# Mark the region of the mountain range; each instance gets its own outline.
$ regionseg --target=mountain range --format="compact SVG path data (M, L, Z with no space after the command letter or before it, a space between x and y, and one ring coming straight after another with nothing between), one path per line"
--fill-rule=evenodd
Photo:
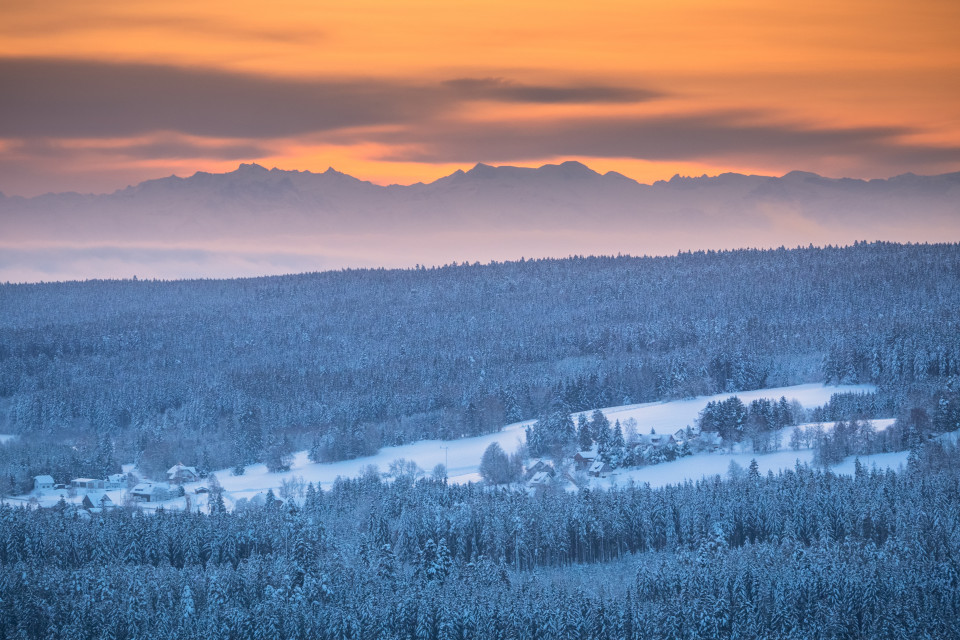
M22 275L66 258L123 261L145 255L160 264L176 252L191 252L188 260L212 266L218 253L263 261L262 273L280 272L266 263L282 257L282 270L405 265L579 254L668 254L684 250L836 244L865 240L926 242L960 240L960 173L929 176L907 174L887 179L834 179L796 170L781 177L727 173L712 177L679 177L647 185L613 172L602 174L573 161L533 168L479 165L426 184L379 186L330 169L322 173L268 169L256 164L242 164L233 172L161 178L102 195L51 194L30 198L0 196L0 279L37 280L44 274ZM201 265L194 271L144 272L155 277L230 275ZM89 270L73 276L48 268L50 277L100 277Z

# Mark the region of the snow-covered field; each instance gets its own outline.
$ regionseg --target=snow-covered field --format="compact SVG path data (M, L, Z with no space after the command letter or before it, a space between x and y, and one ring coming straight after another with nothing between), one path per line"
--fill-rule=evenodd
M243 476L234 476L229 469L214 473L225 491L224 498L228 508L232 508L239 500L255 498L271 489L278 495L282 483L298 477L327 489L339 477L358 477L371 465L386 473L392 461L403 459L414 462L428 474L437 464L446 464L449 482L462 483L480 481L479 466L483 451L495 441L507 452L515 452L525 439L524 430L533 420L508 425L495 434L449 441L429 440L401 446L383 448L377 454L357 459L332 463L311 463L305 451L296 453L290 471L270 474L262 464L248 466ZM671 433L693 423L708 402L722 400L737 394L745 403L761 398L796 400L807 409L827 403L833 393L874 391L871 385L828 386L809 384L804 385L716 395L678 401L610 407L601 409L611 421L631 422L637 433ZM762 473L793 467L798 462L811 462L813 453L810 449L788 450L789 428L783 434L781 451L760 455L749 453L717 453L701 454L662 464L614 472L607 478L590 480L598 487L643 483L659 486L726 473L732 459L745 468L756 457ZM906 454L873 455L860 460L865 464L896 468L906 460ZM206 486L207 481L184 485L192 508L205 507L208 496L193 494L197 487ZM56 502L64 491L50 491L38 498L41 505L47 506ZM185 508L186 499L179 498L162 503L166 508ZM115 503L122 504L125 490L107 492ZM852 473L854 464L850 461L836 467L838 473ZM886 428L893 420L872 421L878 430ZM143 504L145 509L156 505ZM72 500L82 500L82 494Z
M638 425L638 433L649 433L652 428L659 433L671 433L688 425L693 425L704 407L711 401L721 401L736 395L746 404L758 399L778 399L784 396L788 401L796 399L804 408L811 408L825 404L833 393L850 392L875 392L875 385L857 385L827 386L819 384L807 384L787 387L783 387L699 397L686 400L629 405L601 409L613 425L616 419L623 424L632 418L636 420ZM591 412L586 412L588 418Z
M735 462L745 470L753 459L757 460L759 471L763 474L793 468L797 462L813 464L813 448L790 449L788 443L793 427L789 427L781 432L781 447L779 451L763 454L742 452L698 454L662 464L614 471L606 478L590 478L591 487L602 488L649 483L651 487L659 487L717 475L726 476L731 462ZM861 464L868 470L874 467L896 469L907 462L907 451L864 456L860 457ZM831 468L835 473L853 475L855 458L852 457ZM876 431L880 432L893 425L894 419L871 420ZM825 430L829 431L834 423L823 423ZM801 427L814 427L813 423Z

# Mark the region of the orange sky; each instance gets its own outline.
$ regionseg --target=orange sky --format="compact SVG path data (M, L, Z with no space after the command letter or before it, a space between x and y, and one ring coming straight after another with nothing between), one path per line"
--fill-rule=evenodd
M233 169L241 161L292 169L324 170L328 166L378 183L428 181L475 163L534 165L575 158L600 171L615 170L645 182L682 174L734 171L776 174L799 168L833 176L884 177L904 172L935 173L960 170L960 4L952 0L809 2L787 7L767 1L710 2L692 1L504 2L496 0L449 2L234 0L229 2L53 0L40 3L0 0L0 192L28 196L52 190L109 191L153 176Z

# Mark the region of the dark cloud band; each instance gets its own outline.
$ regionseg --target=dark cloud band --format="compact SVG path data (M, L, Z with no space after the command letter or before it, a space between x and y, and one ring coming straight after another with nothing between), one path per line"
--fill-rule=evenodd
M899 139L913 130L900 127L817 128L791 123L764 123L768 118L763 114L744 112L715 112L673 116L572 118L535 123L493 122L473 123L469 126L450 123L373 134L376 140L398 149L385 159L400 161L437 162L503 162L550 157L619 157L666 161L714 158L729 159L738 157L793 158L803 161L830 156L863 156L883 162L909 161L915 164L960 161L960 149L953 147L927 147L902 143Z
M461 79L443 83L402 82L379 79L338 80L298 80L157 65L35 59L1 59L0 64L0 85L8 89L0 95L0 136L10 138L49 137L128 137L158 131L174 131L192 135L249 139L293 136L354 127L416 123L451 114L460 104L478 99L515 103L639 102L656 96L652 91L624 87L527 85L498 79Z
M462 106L480 101L525 105L564 104L640 104L665 95L647 88L576 82L527 84L500 77L457 78L441 82L382 79L293 79L159 65L49 59L0 58L0 137L7 140L8 159L68 157L78 148L59 144L64 139L146 138L151 141L125 145L88 146L81 150L124 158L181 158L258 159L275 152L278 138L303 138L314 144L360 144L374 142L392 147L381 160L427 162L516 162L561 157L622 157L658 161L750 159L754 164L782 164L786 157L797 166L809 166L825 158L847 158L862 166L922 169L960 163L960 148L907 143L905 137L917 131L903 127L821 127L777 121L774 113L738 111L689 113L681 115L609 115L598 110L596 116L474 122L462 118Z

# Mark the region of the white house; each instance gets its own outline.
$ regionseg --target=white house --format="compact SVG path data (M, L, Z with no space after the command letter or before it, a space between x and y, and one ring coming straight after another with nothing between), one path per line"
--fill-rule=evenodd
M126 476L121 473L119 474L112 474L107 477L106 482L106 489L111 490L120 489L125 488L126 484Z
M189 482L193 482L199 479L198 473L195 467L184 466L181 462L172 467L167 471L168 481L177 484L181 484Z
M55 483L53 477L49 475L39 475L34 477L34 489L38 491L47 490L52 490Z
M135 486L130 492L130 496L135 500L146 502L155 502L167 500L173 497L173 493L167 483L162 483L142 482Z

